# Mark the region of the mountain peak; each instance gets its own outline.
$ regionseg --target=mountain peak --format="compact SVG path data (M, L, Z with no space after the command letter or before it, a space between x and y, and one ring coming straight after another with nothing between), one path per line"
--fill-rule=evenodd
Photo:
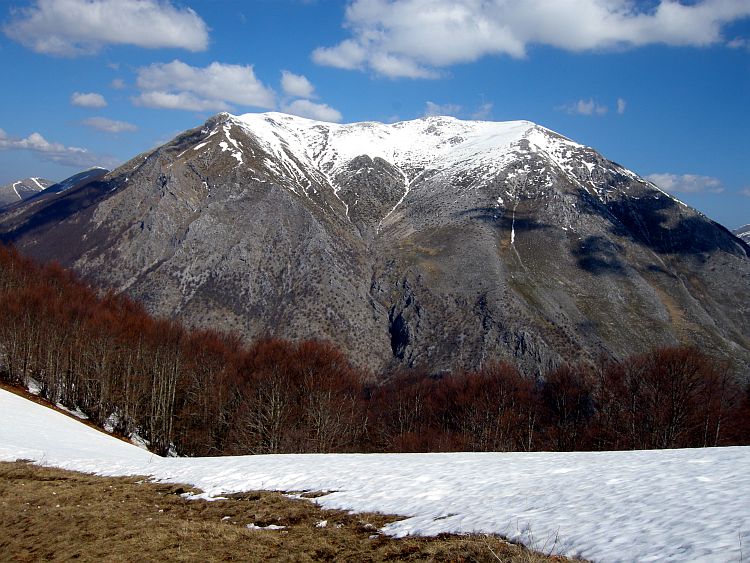
M501 122L463 120L448 116L433 116L387 124L373 121L339 124L323 122L276 112L237 115L220 114L207 122L207 128L223 129L226 137L229 125L235 125L256 139L265 152L311 165L328 174L334 174L349 162L358 157L380 158L399 168L437 168L474 167L498 161L525 141L546 152L563 143L573 148L581 146L550 130L525 120Z

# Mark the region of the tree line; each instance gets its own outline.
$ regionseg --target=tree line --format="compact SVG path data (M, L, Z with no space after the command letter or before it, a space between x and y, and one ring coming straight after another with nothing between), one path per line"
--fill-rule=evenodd
M316 341L292 342L269 338L246 344L239 337L214 331L189 330L173 320L155 319L130 298L110 292L99 294L57 264L40 265L9 248L0 246L0 379L15 386L36 382L44 399L82 410L92 421L127 437L137 432L159 454L173 450L182 455L208 455L310 452L359 452L609 450L715 446L750 443L750 384L732 378L730 365L689 347L659 349L618 361L562 365L539 378L526 376L509 363L491 363L478 370L433 375L415 370L400 370L375 377L355 368L331 343Z

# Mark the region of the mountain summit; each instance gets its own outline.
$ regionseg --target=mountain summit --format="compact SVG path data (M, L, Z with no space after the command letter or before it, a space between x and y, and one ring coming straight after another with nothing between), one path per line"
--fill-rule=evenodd
M439 370L511 357L533 373L564 360L604 355L618 357L659 345L691 343L750 365L750 306L745 297L750 275L750 248L722 227L596 151L528 121L485 122L433 117L391 124L374 123L330 124L277 113L234 115L222 113L95 181L11 210L0 216L1 237L38 258L59 260L89 277L132 295L157 314L178 316L196 326L235 330L250 338L270 334L288 338L324 338L336 342L358 363L376 370L396 363Z

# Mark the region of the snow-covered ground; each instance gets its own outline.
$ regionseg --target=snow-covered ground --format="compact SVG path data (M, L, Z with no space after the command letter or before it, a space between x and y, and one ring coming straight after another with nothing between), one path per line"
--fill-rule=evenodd
M161 458L92 429L75 420L0 389L0 462L26 458L46 465L107 475L149 475L160 480L192 484L212 495L256 489L336 491L315 500L325 507L402 514L410 518L388 525L384 531L395 536L449 532L475 532L498 533L544 551L584 557L600 561L738 561L750 558L750 447L684 450L590 453L500 453L325 455L283 455L207 458Z

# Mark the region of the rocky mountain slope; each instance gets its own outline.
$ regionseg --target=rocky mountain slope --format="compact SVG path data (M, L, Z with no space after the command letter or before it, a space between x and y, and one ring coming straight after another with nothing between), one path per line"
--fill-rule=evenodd
M750 244L750 223L732 231L734 234L745 242Z
M89 277L135 296L157 314L178 316L196 326L236 330L248 337L270 334L291 338L325 337L339 344L356 362L376 370L395 363L437 370L459 366L475 366L491 359L512 358L533 373L565 359L606 355L618 357L660 344L693 343L750 366L750 306L744 298L750 279L750 248L725 229L599 153L530 122L473 122L438 116L388 125L378 123L328 124L276 113L237 115L221 114L94 181L0 215L0 236L41 259L57 259Z
M0 209L4 208L19 202L24 201L48 187L54 184L54 182L41 178L31 177L0 186Z

